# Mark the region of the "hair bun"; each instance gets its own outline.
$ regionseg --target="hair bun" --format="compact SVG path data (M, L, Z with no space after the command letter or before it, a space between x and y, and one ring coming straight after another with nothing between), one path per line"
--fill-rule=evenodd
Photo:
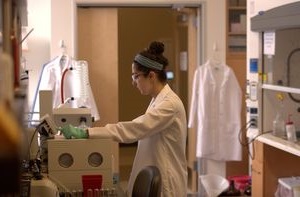
M148 51L153 54L158 55L162 54L164 51L164 44L161 42L155 41L151 43L149 47Z

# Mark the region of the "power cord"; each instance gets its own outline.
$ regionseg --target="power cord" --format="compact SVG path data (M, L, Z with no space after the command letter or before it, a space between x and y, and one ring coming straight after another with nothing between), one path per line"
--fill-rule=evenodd
M251 158L252 157L251 153L249 149L249 144L248 139L246 135L247 130L251 127L251 121L249 121L244 125L242 126L239 132L239 138L238 138L241 145L245 147L246 147L246 148L248 152L248 156L249 154ZM245 130L245 134L243 131L243 130ZM244 133L244 135L242 134Z
M242 146L246 147L246 148L248 152L249 157L253 160L255 155L255 149L253 145L253 142L260 136L264 134L272 132L273 131L270 131L262 132L258 134L249 140L246 134L249 128L253 127L257 127L257 119L253 118L252 118L244 125L243 125L239 132L239 141ZM253 155L252 155L250 150L249 145L252 145ZM242 131L245 130L245 133Z

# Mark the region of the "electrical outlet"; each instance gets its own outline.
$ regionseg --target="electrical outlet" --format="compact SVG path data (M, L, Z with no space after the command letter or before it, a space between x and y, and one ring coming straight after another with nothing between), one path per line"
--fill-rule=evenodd
M250 128L257 128L258 124L258 119L257 115L250 115Z

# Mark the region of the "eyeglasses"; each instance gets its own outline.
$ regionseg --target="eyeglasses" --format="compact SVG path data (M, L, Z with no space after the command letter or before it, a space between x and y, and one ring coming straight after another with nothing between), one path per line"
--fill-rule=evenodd
M143 73L133 73L132 76L132 80L135 81L140 77L138 76L145 74Z

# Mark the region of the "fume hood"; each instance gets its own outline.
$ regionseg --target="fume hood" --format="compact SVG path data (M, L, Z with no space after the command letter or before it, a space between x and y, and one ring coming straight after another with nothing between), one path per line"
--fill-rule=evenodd
M273 124L276 119L276 114L282 113L284 124L289 119L293 120L296 130L300 130L300 80L299 76L300 70L300 2L296 2L276 7L266 11L261 11L255 16L251 18L251 31L259 33L259 46L257 49L259 53L258 61L256 73L258 77L257 85L258 123L257 134L252 138L256 139L253 148L253 154L251 170L253 187L252 188L252 196L272 196L275 194L279 177L298 176L300 161L300 148L299 137L297 143L289 141L286 136L281 137L273 135Z

